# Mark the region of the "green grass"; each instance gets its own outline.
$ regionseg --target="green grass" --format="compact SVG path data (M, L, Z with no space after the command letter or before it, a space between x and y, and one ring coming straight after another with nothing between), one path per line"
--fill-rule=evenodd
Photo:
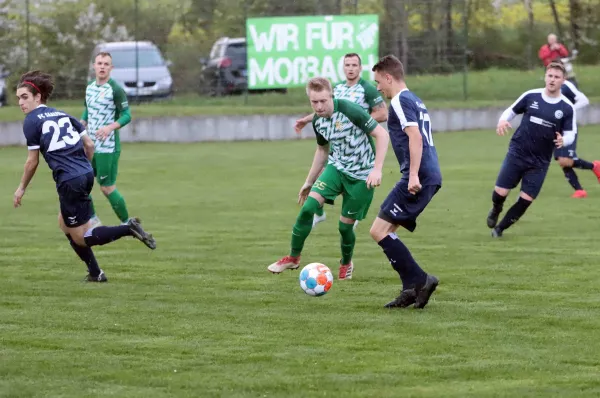
M462 74L408 76L407 81L409 87L425 101L430 109L465 108L477 108L493 106L506 106L516 99L523 91L544 86L541 69L526 71L499 69L468 73L468 99L464 100ZM310 112L310 107L303 88L289 89L287 94L274 93L242 95L218 98L202 97L195 94L176 95L173 99L147 104L132 104L132 113L135 118L158 117L173 117L203 115L243 115L266 114L302 114ZM600 66L581 66L576 66L577 78L584 93L594 102L600 101L600 81L597 77L600 71ZM51 105L77 116L81 115L83 108L81 99L75 100L53 102ZM23 117L18 107L11 106L0 109L0 121L20 121Z
M399 176L392 151L388 155L383 185L378 189L368 219L358 225L355 280L335 283L327 296L312 298L300 291L297 271L272 276L265 267L286 253L298 206L294 203L314 153L314 141L181 144L125 144L122 151L119 185L133 215L138 215L158 240L158 249L152 253L138 242L126 239L94 250L110 281L104 285L81 284L85 270L56 226L57 198L46 164L42 164L19 210L11 209L12 194L20 179L25 148L0 148L0 290L0 397L323 397L384 397L599 396L600 312L598 257L600 186L589 170L578 174L590 197L582 201L568 198L572 191L556 165L552 166L540 198L502 240L492 240L485 225L493 185L508 141L490 132L435 134L445 185L421 217L416 233L398 232L421 265L442 281L426 310L385 311L381 306L398 293L399 279L367 232L381 202ZM302 263L324 262L337 274L339 243L336 219L340 203L326 209L328 217L309 237ZM590 160L600 152L600 136L594 127L581 129L581 156ZM96 187L94 193L98 212L105 225L118 221Z

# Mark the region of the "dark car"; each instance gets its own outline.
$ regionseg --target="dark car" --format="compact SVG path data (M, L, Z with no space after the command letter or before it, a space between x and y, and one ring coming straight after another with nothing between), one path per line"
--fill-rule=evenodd
M212 47L209 57L199 59L202 65L200 79L199 94L204 95L219 96L237 94L243 93L247 88L247 50L245 38L231 38L225 37L217 40ZM286 92L286 89L277 89L278 92Z

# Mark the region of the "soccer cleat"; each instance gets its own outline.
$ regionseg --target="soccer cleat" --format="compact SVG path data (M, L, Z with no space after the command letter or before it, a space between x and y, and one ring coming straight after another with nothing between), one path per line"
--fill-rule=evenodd
M384 308L390 309L395 308L404 308L408 307L412 305L416 302L417 298L417 291L413 288L405 289L400 292L400 295L390 302L384 305Z
M341 264L339 269L338 278L340 280L347 280L352 279L352 275L354 266L352 260L350 263L345 265Z
M149 248L153 250L156 248L156 242L152 235L146 232L142 227L138 218L131 218L125 223L128 225L131 232L134 237L142 242Z
M586 198L587 196L587 192L584 190L577 190L572 194L571 198Z
M438 278L432 275L428 275L425 284L421 287L417 289L416 299L414 304L414 308L419 309L424 308L427 304L431 296L436 289L439 282Z
M355 220L353 227L353 231L356 230L357 227L359 223L359 220Z
M503 230L497 227L494 227L491 232L491 236L494 238L499 238L503 236Z
M593 166L594 166L592 170L594 174L595 174L597 178L599 183L600 183L600 161L596 160L594 161L593 162Z
M315 228L317 224L326 220L326 214L327 213L323 212L323 215L319 216L315 214L313 218L313 223L312 228Z
M86 282L92 282L101 283L106 282L108 281L106 276L104 272L101 270L100 274L97 276L91 276L88 272L88 274L84 280Z
M286 256L281 259L267 267L268 271L269 271L275 274L278 274L288 269L294 270L299 268L300 262L300 256L296 257Z
M496 212L494 208L493 208L489 211L487 219L487 225L489 228L493 228L496 226L500 212Z

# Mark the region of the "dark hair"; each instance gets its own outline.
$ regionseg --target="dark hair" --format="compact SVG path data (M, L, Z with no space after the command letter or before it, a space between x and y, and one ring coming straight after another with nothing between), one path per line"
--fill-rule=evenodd
M562 71L564 77L567 74L566 69L564 65L561 61L553 61L546 67L546 71L550 69L557 69Z
M110 57L112 61L112 55L108 52L103 52L105 51L101 52L100 52L95 55L94 60L94 62L97 58L97 57L101 56L105 57L106 56Z
M391 75L394 79L399 80L404 80L404 68L402 62L398 58L393 55L386 55L380 59L378 63L373 66L372 71L375 72L379 71Z
M18 83L17 88L26 88L34 95L41 94L41 103L46 103L48 99L51 95L54 89L54 83L51 75L38 70L34 70L26 73L21 76Z
M359 61L359 65L362 65L362 60L359 54L355 53L348 53L344 55L344 61L346 58L357 57Z

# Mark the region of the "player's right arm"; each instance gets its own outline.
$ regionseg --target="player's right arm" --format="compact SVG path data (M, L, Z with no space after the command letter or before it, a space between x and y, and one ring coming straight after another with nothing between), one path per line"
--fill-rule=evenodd
M386 122L388 117L388 110L385 102L383 98L377 89L373 85L369 84L365 84L363 85L365 92L365 99L371 110L370 115L373 119L380 123Z
M526 111L527 107L528 96L530 92L529 91L524 93L509 107L504 111L500 117L498 122L496 131L498 135L502 136L506 134L511 127L512 129L510 122L516 115L524 113Z
M294 127L295 133L300 134L302 130L306 125L312 121L315 115L314 113L311 114L296 120Z
M88 112L87 101L88 100L84 99L84 110L80 120L80 123L85 127L87 127L88 117Z
M21 200L25 193L25 191L32 179L36 171L39 164L39 156L41 141L41 132L38 131L36 124L29 119L26 119L23 126L23 129L27 144L28 152L27 160L24 165L24 171L19 185L14 195L13 204L15 208L21 206Z
M311 188L321 173L327 162L329 154L330 146L327 140L322 135L317 132L313 118L313 126L316 136L317 144L318 144L314 155L312 164L305 182L300 190L298 198L298 203L302 205L308 196Z
M409 142L409 153L410 157L409 174L408 190L411 194L415 194L419 192L421 188L419 173L423 149L423 138L419 126L419 119L418 110L415 103L401 96L393 98L391 105L397 115L404 133L408 136Z

